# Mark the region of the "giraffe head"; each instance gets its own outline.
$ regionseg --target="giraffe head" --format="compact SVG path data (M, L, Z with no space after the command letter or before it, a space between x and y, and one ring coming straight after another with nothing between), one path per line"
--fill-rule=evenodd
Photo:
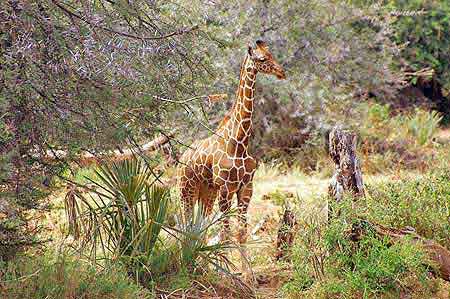
M250 57L254 63L256 68L258 72L275 75L279 79L287 79L283 68L274 59L267 46L265 42L261 40L256 40L256 48L248 47L248 53Z

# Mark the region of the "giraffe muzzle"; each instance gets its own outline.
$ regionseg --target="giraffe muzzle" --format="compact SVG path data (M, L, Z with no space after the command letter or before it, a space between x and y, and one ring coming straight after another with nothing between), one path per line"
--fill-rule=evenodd
M275 73L275 74L277 78L281 80L285 80L286 79L286 75L284 71L285 70L280 70Z

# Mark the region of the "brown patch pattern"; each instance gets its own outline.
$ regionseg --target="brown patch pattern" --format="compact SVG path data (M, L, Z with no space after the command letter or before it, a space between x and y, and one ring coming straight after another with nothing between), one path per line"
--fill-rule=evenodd
M258 163L248 152L249 139L252 132L252 115L254 107L254 99L256 75L260 72L272 74L281 79L285 78L284 72L280 65L275 62L265 43L261 41L257 41L255 50L250 47L241 67L240 82L237 92L236 100L231 110L227 113L215 134L206 139L194 142L181 158L177 174L181 198L186 211L190 212L197 201L201 202L207 214L211 212L215 200L218 196L220 209L223 213L230 209L233 196L237 194L240 227L238 239L241 243L245 242L247 237L247 222L246 217L248 206L252 196L252 180ZM223 237L227 237L229 230L229 219L224 219Z

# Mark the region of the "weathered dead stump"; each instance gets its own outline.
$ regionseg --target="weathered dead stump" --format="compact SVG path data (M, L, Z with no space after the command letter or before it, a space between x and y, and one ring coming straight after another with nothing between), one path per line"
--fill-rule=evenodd
M351 192L356 197L364 196L364 191L362 177L360 162L356 155L356 143L357 139L356 134L345 130L339 127L334 127L330 132L328 138L328 146L329 154L335 164L335 171L328 189L329 196L339 202L342 198L345 192Z
M276 260L279 260L286 256L293 244L295 231L295 227L297 223L295 215L293 211L288 207L286 207L283 216L280 226L278 230L276 248L277 246L277 252L275 256Z

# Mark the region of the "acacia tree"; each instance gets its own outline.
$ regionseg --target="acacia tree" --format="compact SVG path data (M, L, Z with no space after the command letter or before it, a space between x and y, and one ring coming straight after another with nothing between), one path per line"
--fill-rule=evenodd
M22 246L36 242L25 212L31 209L45 208L41 200L51 189L54 175L61 175L82 151L98 152L111 149L152 137L159 132L165 132L167 121L174 109L171 101L194 97L203 91L203 84L210 74L208 52L204 50L208 40L194 15L187 15L183 9L172 3L163 3L148 1L62 1L54 0L38 1L10 0L3 3L0 12L0 87L0 158L0 259L5 258ZM61 149L67 153L64 160L45 160L46 152Z

